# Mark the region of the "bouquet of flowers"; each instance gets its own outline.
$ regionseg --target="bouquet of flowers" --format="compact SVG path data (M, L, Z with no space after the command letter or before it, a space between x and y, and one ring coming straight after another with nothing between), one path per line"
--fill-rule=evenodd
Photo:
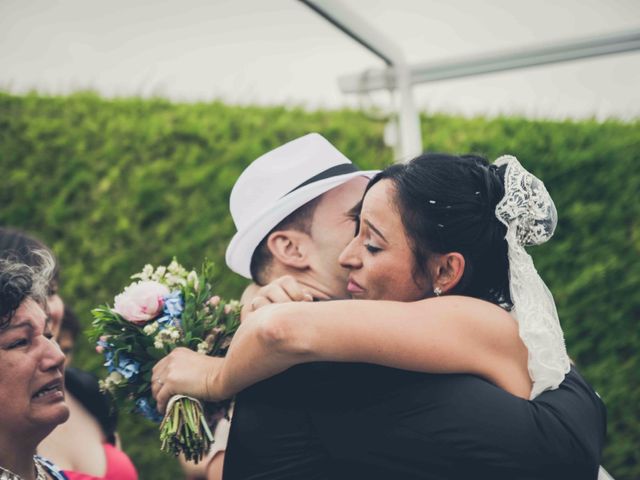
M164 418L156 411L156 404L151 395L151 379L153 366L176 347L185 347L206 355L224 356L239 324L240 304L234 300L226 302L212 292L213 263L205 261L199 274L195 271L188 271L174 259L168 266L145 266L143 271L132 276L135 281L115 297L113 308L106 305L92 311L94 319L90 337L97 342L96 350L105 356L108 376L100 382L102 390L111 393L118 405L128 405L151 420L160 423L161 449L177 455L182 452L188 460L199 461L208 450L213 439L201 402L190 397L174 396L169 403ZM209 405L218 419L227 412L228 402Z

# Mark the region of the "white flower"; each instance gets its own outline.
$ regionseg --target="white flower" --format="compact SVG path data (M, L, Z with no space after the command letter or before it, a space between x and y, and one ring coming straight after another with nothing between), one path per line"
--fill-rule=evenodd
M210 347L208 343L205 341L206 342L202 342L197 345L197 353L204 354L206 355L207 354Z
M167 267L163 266L159 266L153 274L152 279L156 281L161 281L165 274L167 269Z
M124 379L123 375L118 372L113 371L115 372L110 373L108 377L107 376L106 381L112 383L113 385L117 385L121 384Z
M187 283L191 285L193 285L193 287L196 291L199 290L199 281L197 273L195 271L191 271L187 276Z
M160 349L166 345L171 346L175 345L176 341L180 339L182 335L182 333L179 329L174 326L170 326L166 328L157 332L154 341L154 346Z
M185 268L181 265L174 259L169 265L167 268L168 272L174 275L181 276L186 276L187 273Z
M104 380L100 380L99 383L100 390L103 392L109 392L113 393L118 385L122 384L124 380L124 376L117 372L111 372Z
M139 280L145 281L150 280L153 274L153 266L149 264L146 264L141 272L133 275L130 277L133 279L141 279Z
M147 335L150 336L152 335L158 330L159 326L158 322L153 322L149 324L148 324L143 328L143 332Z

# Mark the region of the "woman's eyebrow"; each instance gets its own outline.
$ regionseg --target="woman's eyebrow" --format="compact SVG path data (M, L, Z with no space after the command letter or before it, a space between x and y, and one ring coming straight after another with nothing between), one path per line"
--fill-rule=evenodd
M375 227L370 221L365 219L366 220L363 220L365 224L367 224L369 228L375 232L379 237L387 243L388 243L388 241L378 228Z

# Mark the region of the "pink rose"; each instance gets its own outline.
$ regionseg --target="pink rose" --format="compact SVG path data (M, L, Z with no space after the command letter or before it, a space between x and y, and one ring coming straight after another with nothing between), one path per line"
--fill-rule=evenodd
M213 295L207 302L208 304L214 307L218 306L221 300L221 298L217 295Z
M114 311L130 322L137 324L143 324L157 316L160 312L163 306L163 296L168 295L170 292L167 286L155 281L143 281L129 285L121 294L115 296L114 305Z

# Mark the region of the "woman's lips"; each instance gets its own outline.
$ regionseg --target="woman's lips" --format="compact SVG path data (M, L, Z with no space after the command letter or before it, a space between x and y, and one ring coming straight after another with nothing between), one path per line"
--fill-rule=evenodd
M347 287L347 291L350 293L355 294L362 293L365 291L364 290L358 283L351 279L349 279L348 282Z

